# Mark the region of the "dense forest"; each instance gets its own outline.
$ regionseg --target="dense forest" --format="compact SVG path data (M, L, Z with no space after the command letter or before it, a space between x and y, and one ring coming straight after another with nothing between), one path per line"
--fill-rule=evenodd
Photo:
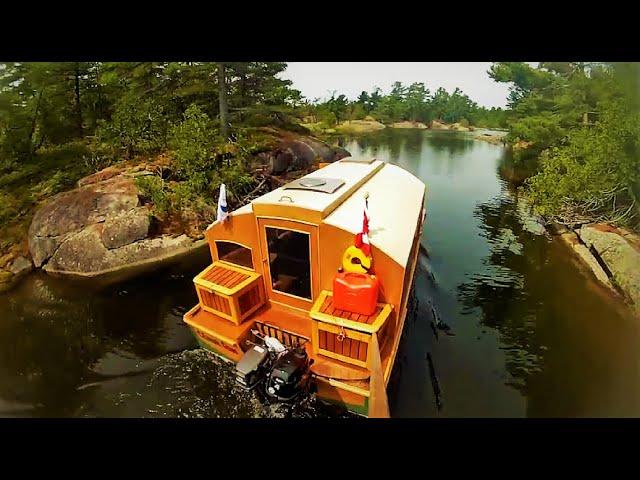
M160 211L187 208L204 211L210 220L214 211L214 196L221 181L226 181L237 194L252 187L252 178L247 173L245 160L250 154L266 147L270 139L258 127L267 126L296 129L296 122L289 117L302 95L291 87L291 82L277 77L286 67L286 63L268 62L228 63L163 62L26 62L0 64L0 250L23 237L34 206L46 197L73 187L78 179L122 160L151 157L171 150L172 172L168 183L158 176L141 180L140 187Z
M540 63L537 68L521 62L494 63L489 73L496 81L510 83L509 106L511 110L508 140L516 147L516 159L535 173L526 181L525 189L539 213L549 219L572 225L592 221L608 221L636 229L640 228L640 86L640 63L607 63L554 62Z
M508 108L483 108L458 89L450 93L442 88L430 92L425 83L394 83L386 94L378 87L351 100L335 91L328 100L309 100L279 75L287 68L283 62L216 63L212 62L29 62L0 64L0 251L23 238L34 206L51 195L73 187L79 178L118 162L167 154L171 161L170 178L159 176L141 178L138 185L160 214L189 208L211 218L215 211L215 196L220 182L226 182L236 194L252 190L255 182L246 166L248 157L268 148L272 140L264 128L309 133L301 124L312 120L329 128L346 120L373 119L388 125L402 120L427 124L433 121L510 130L507 139L514 148L516 160L533 174L523 186L538 212L548 219L569 223L603 220L638 228L640 220L640 137L639 64L541 63L536 67L520 62L494 63L488 73L495 81L510 84Z

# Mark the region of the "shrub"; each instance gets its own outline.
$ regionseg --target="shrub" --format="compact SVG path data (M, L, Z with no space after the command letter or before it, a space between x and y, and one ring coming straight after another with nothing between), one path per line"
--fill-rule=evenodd
M126 157L130 158L136 154L152 153L166 146L167 122L162 106L152 98L141 98L137 95L127 94L118 100L110 123L103 124L99 130L99 134L115 144L122 149Z
M136 184L142 197L154 204L154 210L159 216L163 216L175 209L174 208L171 196L165 186L163 179L157 176L145 176L136 178Z
M171 127L169 144L174 152L174 163L178 175L192 183L196 190L203 191L206 181L206 171L213 167L214 159L214 151L217 141L217 133L210 118L197 105L192 104L185 112L183 121Z
M544 152L540 159L541 170L527 181L528 191L538 213L551 219L563 222L608 221L638 228L640 223L640 211L637 187L640 183L640 114L623 100L600 105L601 119L592 127L577 127L570 131L566 142Z
M13 197L0 191L0 225L4 225L13 220L19 214L18 208L15 201Z

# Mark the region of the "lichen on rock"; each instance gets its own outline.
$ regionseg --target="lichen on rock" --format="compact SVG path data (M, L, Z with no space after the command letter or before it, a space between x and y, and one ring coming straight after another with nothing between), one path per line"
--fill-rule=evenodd
M616 283L624 292L634 304L636 308L640 310L640 249L634 241L635 236L620 229L603 224L581 226L578 233L583 242L588 246L592 246L606 264Z
M93 175L91 181L78 183L84 186L54 196L42 207L35 214L29 230L29 249L35 265L51 273L86 275L90 276L112 271L157 258L164 258L178 250L182 251L195 243L184 234L178 237L164 236L150 238L150 212L148 207L139 205L138 189L133 178L125 174L111 175L113 168L108 175Z

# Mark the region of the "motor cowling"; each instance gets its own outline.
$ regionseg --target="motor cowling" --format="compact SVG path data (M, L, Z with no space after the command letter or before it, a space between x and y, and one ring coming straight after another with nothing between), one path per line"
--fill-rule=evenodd
M287 401L295 398L302 393L306 391L309 385L310 375L309 368L311 364L307 353L304 347L297 347L288 349L280 354L274 361L268 374L265 389L267 395L280 401Z
M246 352L236 366L236 380L238 384L247 389L251 389L257 385L265 376L267 372L269 360L269 351L265 346L255 345Z

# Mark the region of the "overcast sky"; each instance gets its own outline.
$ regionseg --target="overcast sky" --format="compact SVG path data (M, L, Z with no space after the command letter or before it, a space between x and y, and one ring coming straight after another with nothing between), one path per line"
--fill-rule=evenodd
M422 81L432 93L441 85L450 93L457 87L480 105L487 107L505 107L508 90L508 84L494 82L487 74L491 62L434 62L426 63L340 62L333 63L323 62L314 62L308 63L290 62L282 77L293 81L293 86L301 91L304 96L311 100L317 98L324 99L330 97L332 90L343 93L353 100L364 90L370 92L376 86L380 87L384 93L388 93L393 82L399 81L405 84Z

